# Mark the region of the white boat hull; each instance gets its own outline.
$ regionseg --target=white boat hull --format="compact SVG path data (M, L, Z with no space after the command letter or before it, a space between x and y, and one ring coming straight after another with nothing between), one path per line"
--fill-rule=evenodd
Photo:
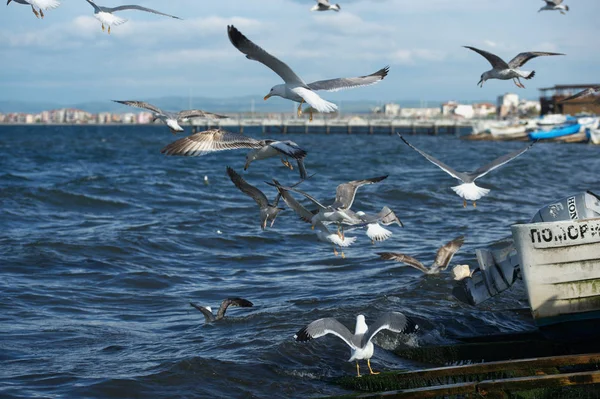
M600 129L590 129L589 132L590 140L593 144L600 145Z
M498 138L521 137L526 136L526 125L517 125L515 126L509 126L497 128L491 127L490 132L494 137Z

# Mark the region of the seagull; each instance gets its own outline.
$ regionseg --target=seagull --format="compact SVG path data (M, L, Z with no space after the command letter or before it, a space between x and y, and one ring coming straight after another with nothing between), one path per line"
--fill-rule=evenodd
M462 184L450 188L463 198L463 207L467 206L467 200L473 201L473 206L476 207L476 201L480 198L488 194L490 190L480 187L475 184L475 180L485 175L491 171L507 163L530 149L537 141L537 140L525 147L500 157L489 163L479 168L473 172L458 172L452 168L428 154L416 148L407 141L399 134L398 134L405 143L424 157L429 161L437 166L453 177L461 181Z
M383 252L378 254L383 260L393 260L398 262L402 262L421 271L426 275L439 274L441 271L446 269L455 253L460 249L464 242L464 236L459 236L438 249L433 265L428 268L415 258L401 253Z
M86 0L94 9L94 17L102 23L102 31L105 31L105 23L108 27L108 34L110 34L112 25L118 26L128 21L118 17L112 14L117 11L130 10L136 10L148 12L169 17L176 19L181 19L181 18L167 14L148 8L137 5L125 5L114 7L105 7L97 5L94 0Z
M318 338L328 334L332 334L342 339L351 349L351 356L348 361L356 361L357 376L361 377L358 360L366 359L369 370L371 374L380 374L373 371L370 364L370 359L373 355L374 350L374 346L371 340L378 332L385 329L399 333L411 333L416 331L419 327L413 321L400 312L386 312L381 315L371 326L367 326L364 315L360 314L356 317L355 333L353 334L342 324L334 318L324 318L313 321L294 335L295 341L304 342L309 341L314 338Z
M270 91L264 98L264 101L273 96L279 96L300 103L296 113L300 117L302 104L306 101L313 109L323 113L333 112L337 110L336 105L321 98L315 91L319 90L334 91L349 88L374 84L385 78L389 70L388 66L370 75L351 78L339 78L320 81L307 84L286 64L264 50L251 41L232 25L228 29L228 35L232 44L249 59L260 62L272 70L284 80L285 84L280 84L272 87Z
M565 55L561 53L541 52L523 52L514 57L508 64L499 57L489 52L468 46L462 46L480 54L489 61L493 68L490 70L483 73L478 83L482 88L484 82L489 79L494 79L507 80L512 79L516 86L522 88L526 87L521 83L520 78L529 79L533 78L535 75L535 71L529 72L518 69L531 59L540 56Z
M356 241L356 237L340 237L337 233L333 233L321 222L316 222L314 228L318 239L323 242L331 243L334 247L334 256L338 255L336 245L341 248L350 246L352 244ZM310 223L314 215L307 209L295 200L285 188L279 184L277 180L273 179L274 184L284 201L294 212L300 216L301 220ZM341 250L341 257L345 258L344 252Z
M538 10L538 12L540 12L546 10L556 10L560 11L561 14L566 15L566 11L569 11L569 6L567 5L562 5L563 0L544 0L546 4L546 5Z
M38 18L44 18L43 10L54 9L60 6L60 2L55 0L7 0L7 6L13 1L20 4L26 5L30 5L34 14ZM39 12L37 11L35 7L39 8Z
M316 5L312 7L310 11L325 11L332 10L338 12L340 11L341 7L337 4L331 5L329 1L330 0L317 0L317 4Z
M366 234L374 245L376 241L384 241L390 238L393 234L392 232L380 226L380 223L386 226L393 224L397 224L398 226L403 227L403 224L393 211L385 205L380 212L374 217L368 215L361 211L356 212L356 216L360 218L365 223L367 223L367 227Z
M161 153L168 155L185 156L201 156L210 153L220 151L245 148L252 150L247 153L244 170L247 170L250 164L255 160L259 160L279 156L283 164L291 170L293 167L286 157L290 157L296 159L301 179L306 179L307 175L303 160L308 153L294 142L289 140L281 141L268 139L264 140L257 140L250 137L220 129L210 129L206 131L199 132L175 141L162 148Z
M234 184L238 189L255 200L260 209L261 229L265 229L268 221L271 220L270 228L272 227L279 212L285 209L277 207L281 195L278 194L273 204L269 203L267 198L264 193L255 187L249 184L238 174L231 168L227 166L227 173Z
M190 301L190 305L203 313L206 323L209 323L223 319L226 311L229 306L252 307L253 303L245 299L235 297L237 298L228 298L223 300L217 312L216 316L213 315L211 307L207 306L207 307L200 306L191 302Z
M184 110L176 113L163 111L159 108L151 104L140 101L128 101L112 100L114 102L151 111L154 117L153 122L158 119L164 122L170 129L174 135L185 130L178 124L191 118L219 119L228 118L227 116L220 115L200 110Z
M591 87L559 101L560 103L564 102L578 98L583 98L596 95L596 93L600 92L600 86L594 86L596 87ZM596 103L600 103L600 97L595 100Z

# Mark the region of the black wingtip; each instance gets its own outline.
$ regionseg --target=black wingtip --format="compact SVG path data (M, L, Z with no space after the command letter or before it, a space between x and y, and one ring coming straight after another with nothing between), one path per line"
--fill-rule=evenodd
M232 44L237 48L240 41L246 38L245 37L236 27L232 25L228 25L227 28L228 32L228 36Z
M419 329L419 327L414 320L410 317L406 316L407 323L405 328L402 333L405 334L411 334L417 332Z
M390 67L389 68L389 64L388 66L386 66L379 71L378 72L377 74L380 75L382 80L388 75Z
M233 306L244 307L252 307L254 306L252 302L243 298L236 297L234 298L228 298L229 301L231 301Z
M305 327L303 328L295 334L295 340L298 342L306 342L312 340L312 336L307 332L307 327Z

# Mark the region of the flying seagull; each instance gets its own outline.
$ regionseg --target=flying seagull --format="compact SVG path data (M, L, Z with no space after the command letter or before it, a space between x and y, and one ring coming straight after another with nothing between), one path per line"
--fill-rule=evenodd
M286 157L296 159L301 179L305 179L307 176L303 160L308 153L291 140L281 141L268 139L264 140L257 140L250 137L220 129L211 129L206 131L193 134L175 141L162 148L161 153L168 155L187 156L199 156L214 152L227 150L242 149L252 149L247 153L244 170L247 170L252 161L265 159L278 156L286 167L293 169L293 167Z
M53 9L60 6L60 2L55 0L7 0L7 6L13 1L16 3L31 6L33 12L37 18L44 18L43 10ZM39 13L36 9L36 6L39 10Z
M180 20L182 18L160 12L156 10L136 5L125 5L114 7L105 7L97 5L94 0L86 0L94 9L94 17L102 23L102 31L106 30L104 25L108 25L108 34L110 34L112 25L117 26L125 23L127 20L116 16L112 13L119 11L130 10L138 10L165 16Z
M312 7L310 11L325 11L332 10L338 12L340 11L341 7L337 4L331 5L329 1L330 0L317 0L317 4L316 5Z
M260 209L261 229L265 229L268 221L271 220L270 228L272 227L279 212L284 209L277 207L280 196L277 196L273 204L270 204L265 194L254 186L249 184L238 174L231 168L227 166L227 173L234 184L238 189L255 200Z
M556 10L560 11L561 14L566 15L566 11L569 11L569 6L567 5L563 5L563 0L542 0L545 1L546 5L538 10L538 12L540 12L546 10Z
M483 73L478 83L482 88L484 82L489 79L494 79L507 80L512 79L516 86L522 88L526 87L521 83L520 78L529 79L533 78L535 75L535 71L529 72L518 69L531 59L540 56L565 55L561 53L541 52L524 52L517 55L508 63L507 63L499 57L489 52L468 46L462 46L480 54L489 61L493 68L490 70Z
M523 148L502 156L472 172L458 172L452 168L430 155L422 151L415 147L398 134L405 143L424 157L429 161L437 166L453 177L461 181L463 183L451 188L464 200L462 205L466 208L467 200L473 201L473 206L476 207L476 201L480 198L488 194L490 190L480 187L475 184L475 180L485 175L491 171L507 163L530 149L536 142L535 141Z
M229 306L252 307L253 303L245 299L235 297L237 298L228 298L223 300L217 312L216 316L212 314L212 310L210 306L204 307L190 302L190 305L203 313L206 323L209 323L223 319L226 311Z
M596 87L591 87L559 101L560 103L564 102L578 98L583 98L596 95L596 93L600 92L600 86L594 86ZM600 97L595 100L596 103L600 103Z
M272 87L270 92L264 97L264 101L273 96L279 96L300 103L296 114L300 117L302 104L305 102L318 111L324 113L337 111L336 105L321 98L315 91L319 90L334 91L377 83L386 77L390 68L388 66L370 75L351 78L339 78L320 81L307 84L286 64L264 50L251 41L232 25L228 29L228 35L232 44L249 59L260 62L272 70L284 80L285 84L280 84Z
M298 332L294 337L296 341L303 342L309 341L314 338L318 338L328 334L332 334L342 339L351 349L351 356L348 361L356 361L357 376L360 377L360 369L358 360L366 359L371 374L380 374L373 371L370 364L370 359L373 355L374 350L374 346L371 340L378 332L385 329L399 333L411 333L416 331L419 327L413 321L400 312L386 312L381 315L371 326L367 326L364 315L361 314L356 317L355 333L353 334L342 324L334 318L323 318L312 322Z
M337 233L333 233L321 222L316 222L314 226L315 231L319 240L324 242L331 243L334 247L334 255L337 256L338 254L336 247L337 245L341 248L350 246L352 244L356 241L356 237L340 237ZM304 221L310 223L314 215L307 209L295 200L295 198L282 186L281 186L277 180L273 179L274 184L286 204ZM345 258L344 252L341 250L341 257Z
M402 262L421 271L426 275L437 274L441 271L446 269L455 253L460 249L464 242L464 236L459 236L438 249L433 265L428 268L416 259L410 256L400 253L396 253L388 252L378 253L383 260L393 260L398 262Z
M192 118L220 119L227 118L227 116L220 115L200 110L185 110L178 112L169 112L163 111L159 108L151 104L140 101L128 101L112 100L115 102L126 105L151 111L154 117L153 122L158 119L165 123L174 135L185 130L180 126L179 122L182 122Z
M380 212L374 217L368 215L361 211L356 212L356 216L361 219L363 223L367 223L367 229L366 234L374 245L376 241L384 241L390 238L393 234L392 232L380 226L380 223L386 226L393 224L397 224L398 226L403 227L401 220L396 215L388 206L384 206Z

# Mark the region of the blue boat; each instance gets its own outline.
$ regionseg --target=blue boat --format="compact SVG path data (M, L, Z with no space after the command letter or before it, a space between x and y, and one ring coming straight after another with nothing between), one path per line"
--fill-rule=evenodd
M529 137L531 140L550 139L569 135L578 133L581 128L581 124L570 124L558 126L554 129L546 131L541 130L529 133Z

